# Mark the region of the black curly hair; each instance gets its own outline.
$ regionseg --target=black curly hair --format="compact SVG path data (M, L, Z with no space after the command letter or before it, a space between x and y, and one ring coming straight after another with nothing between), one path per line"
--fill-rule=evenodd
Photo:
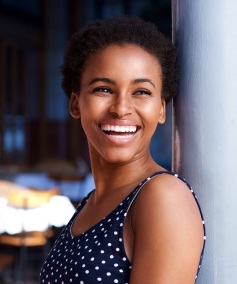
M168 39L160 32L155 24L146 21L138 17L119 16L121 17L97 20L82 29L74 34L71 39L66 50L63 64L61 68L62 80L62 88L69 98L72 92L79 92L80 88L80 79L84 70L86 62L91 56L106 47L112 44L134 44L139 46L157 58L161 66L163 83L162 90L162 97L167 103L176 95L178 87L177 60L176 50L169 39Z

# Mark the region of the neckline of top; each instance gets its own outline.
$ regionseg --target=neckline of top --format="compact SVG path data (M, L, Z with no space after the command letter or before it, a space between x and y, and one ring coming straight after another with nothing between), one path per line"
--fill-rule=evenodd
M88 193L86 197L84 198L83 199L77 208L77 209L70 223L70 229L69 227L70 232L70 236L73 238L80 238L80 237L88 234L97 227L105 220L111 218L114 213L117 212L118 208L123 205L126 201L130 200L130 197L134 194L135 194L138 189L139 191L141 187L149 180L155 176L156 176L167 173L173 175L173 173L169 171L158 171L160 172L156 172L146 178L137 185L121 202L112 210L105 216L89 228L82 233L78 235L73 235L72 232L72 227L77 215L78 215L87 202L90 196L95 190L95 189Z

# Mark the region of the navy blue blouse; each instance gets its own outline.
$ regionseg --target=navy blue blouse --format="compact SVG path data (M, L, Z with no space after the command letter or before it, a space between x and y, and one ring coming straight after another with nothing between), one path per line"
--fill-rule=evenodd
M128 259L124 248L123 227L127 213L133 201L144 184L154 177L166 173L178 177L178 175L170 172L157 172L140 183L113 211L92 227L82 234L78 236L73 236L71 232L72 225L76 217L86 203L91 193L85 198L84 198L71 219L58 238L48 256L41 270L40 279L41 284L55 283L66 284L72 283L83 284L91 284L100 282L107 284L117 283L128 284L132 265ZM205 243L205 227L203 220L204 232L204 241L203 248L197 273L198 274L201 264ZM199 204L192 189L185 180L179 177L184 182L188 185L198 205L202 219L203 219Z

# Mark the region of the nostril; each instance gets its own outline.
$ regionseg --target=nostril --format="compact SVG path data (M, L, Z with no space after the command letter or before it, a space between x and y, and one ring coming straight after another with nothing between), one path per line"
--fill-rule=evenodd
M132 109L130 104L124 104L118 103L120 104L115 104L110 107L109 109L110 113L114 115L116 117L122 117L124 116L132 113Z

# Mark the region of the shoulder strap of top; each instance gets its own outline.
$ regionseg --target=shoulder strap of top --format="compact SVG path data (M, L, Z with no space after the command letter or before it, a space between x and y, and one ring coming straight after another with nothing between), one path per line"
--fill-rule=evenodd
M188 182L182 177L180 176L176 173L169 171L158 171L160 172L156 172L149 177L144 180L136 187L132 193L133 195L128 205L127 210L125 214L127 215L127 213L136 197L140 191L143 186L150 180L155 177L164 174L168 174L172 175L177 178L178 178L186 184L190 190L195 200L199 210L203 225L204 237L203 246L202 250L199 264L197 272L197 276L198 275L201 265L203 257L205 247L206 239L206 231L205 224L201 208L196 196L192 188Z
M129 197L131 196L127 209L127 210L126 214L128 212L133 202L137 196L143 186L150 180L155 177L163 174L167 172L163 171L159 171L161 172L156 172L150 176L148 177L140 183L138 185L130 194Z
M128 211L136 197L140 191L141 189L148 181L157 176L165 174L168 174L180 179L182 181L187 185L191 192L196 202L199 209L202 220L204 220L200 205L194 192L191 186L190 185L184 178L180 176L176 173L169 171L158 171L160 172L155 172L155 173L148 177L139 184L134 190L131 194L132 194L132 198L130 200L129 205L127 209L127 213ZM205 226L204 228L204 234L205 232ZM203 222L204 224L204 221Z

